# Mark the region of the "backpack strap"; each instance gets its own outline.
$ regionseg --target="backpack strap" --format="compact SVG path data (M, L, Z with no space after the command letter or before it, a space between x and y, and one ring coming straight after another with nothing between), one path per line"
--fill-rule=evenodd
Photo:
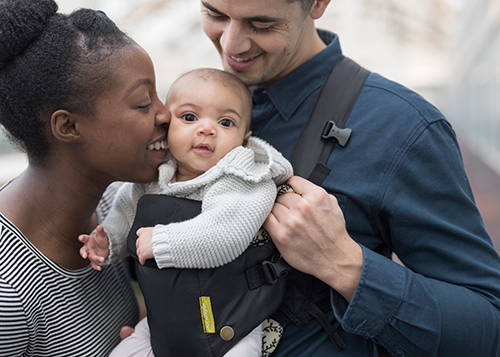
M290 158L295 174L310 179L308 180L320 186L331 170L326 164L337 140L341 146L345 146L351 134L351 129L343 128L370 72L347 57L342 57L330 72L321 87L313 105L308 118L297 139Z
M330 72L321 87L309 114L308 118L297 139L290 158L295 174L306 178L317 185L321 185L332 169L326 164L337 141L343 148L348 143L352 130L344 127L347 120L370 72L348 58L342 57ZM291 322L299 326L314 318L322 325L331 340L342 353L347 347L336 331L341 325L337 322L331 324L323 311L331 310L330 299L330 288L325 284L312 276L296 271L289 273L288 285L284 300L273 316L278 321L284 325Z

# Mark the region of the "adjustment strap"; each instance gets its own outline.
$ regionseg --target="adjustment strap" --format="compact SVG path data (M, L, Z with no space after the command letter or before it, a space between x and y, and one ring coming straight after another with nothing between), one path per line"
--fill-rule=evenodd
M287 275L293 268L282 258L281 254L277 253L272 256L270 260L263 261L261 264L257 265L246 270L245 273L249 289L252 290L256 289L264 285L273 285L279 278Z
M314 317L315 317L327 333L330 339L336 346L341 353L346 349L346 345L336 331L340 327L340 323L336 320L333 326L326 316L314 303L310 303L306 308L306 311L310 313Z

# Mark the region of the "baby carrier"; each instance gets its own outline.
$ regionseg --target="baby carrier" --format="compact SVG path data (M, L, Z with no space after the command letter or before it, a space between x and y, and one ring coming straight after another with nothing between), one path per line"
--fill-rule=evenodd
M165 357L192 356L222 356L232 347L275 311L283 299L285 291L285 281L278 278L281 272L280 268L283 261L272 241L264 236L256 239L244 253L235 260L223 266L212 269L158 269L155 260L149 259L144 266L138 262L135 244L137 237L135 232L138 228L187 220L201 213L201 202L187 199L161 195L145 195L139 200L135 219L127 240L128 249L135 262L135 273L145 299L153 352L157 356Z
M339 327L338 321L332 325L324 313L331 309L328 286L314 277L294 270L282 259L272 241L268 240L262 244L250 247L235 261L216 269L158 269L153 259L143 265L135 264L137 277L146 302L153 350L157 356L221 356L269 316L283 325L294 323L300 326L313 318L317 319L339 350L343 351L346 347L336 331ZM298 138L290 157L296 175L306 178L320 186L331 170L326 163L336 143L345 146L352 131L344 126L370 72L344 56L337 64L323 83L307 121ZM128 248L132 256L137 260L135 248L136 230L141 227L180 221L194 217L201 212L201 202L159 195L145 195L138 203L136 218L128 238ZM390 245L383 255L390 256Z

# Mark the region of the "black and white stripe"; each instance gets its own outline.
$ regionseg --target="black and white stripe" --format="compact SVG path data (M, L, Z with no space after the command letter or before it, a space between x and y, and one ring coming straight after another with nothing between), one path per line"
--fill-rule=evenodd
M129 281L125 264L118 264L105 267L100 273L89 267L76 271L64 269L47 258L32 245L13 224L0 214L0 356L49 356L88 357L106 356L119 341L119 331L122 326L136 324L138 314L137 306Z

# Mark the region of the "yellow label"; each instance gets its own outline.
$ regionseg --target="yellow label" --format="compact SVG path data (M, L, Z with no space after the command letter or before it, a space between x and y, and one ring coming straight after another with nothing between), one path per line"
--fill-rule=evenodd
M201 316L203 327L205 333L215 333L215 324L212 311L210 297L200 297L199 300L200 302Z

